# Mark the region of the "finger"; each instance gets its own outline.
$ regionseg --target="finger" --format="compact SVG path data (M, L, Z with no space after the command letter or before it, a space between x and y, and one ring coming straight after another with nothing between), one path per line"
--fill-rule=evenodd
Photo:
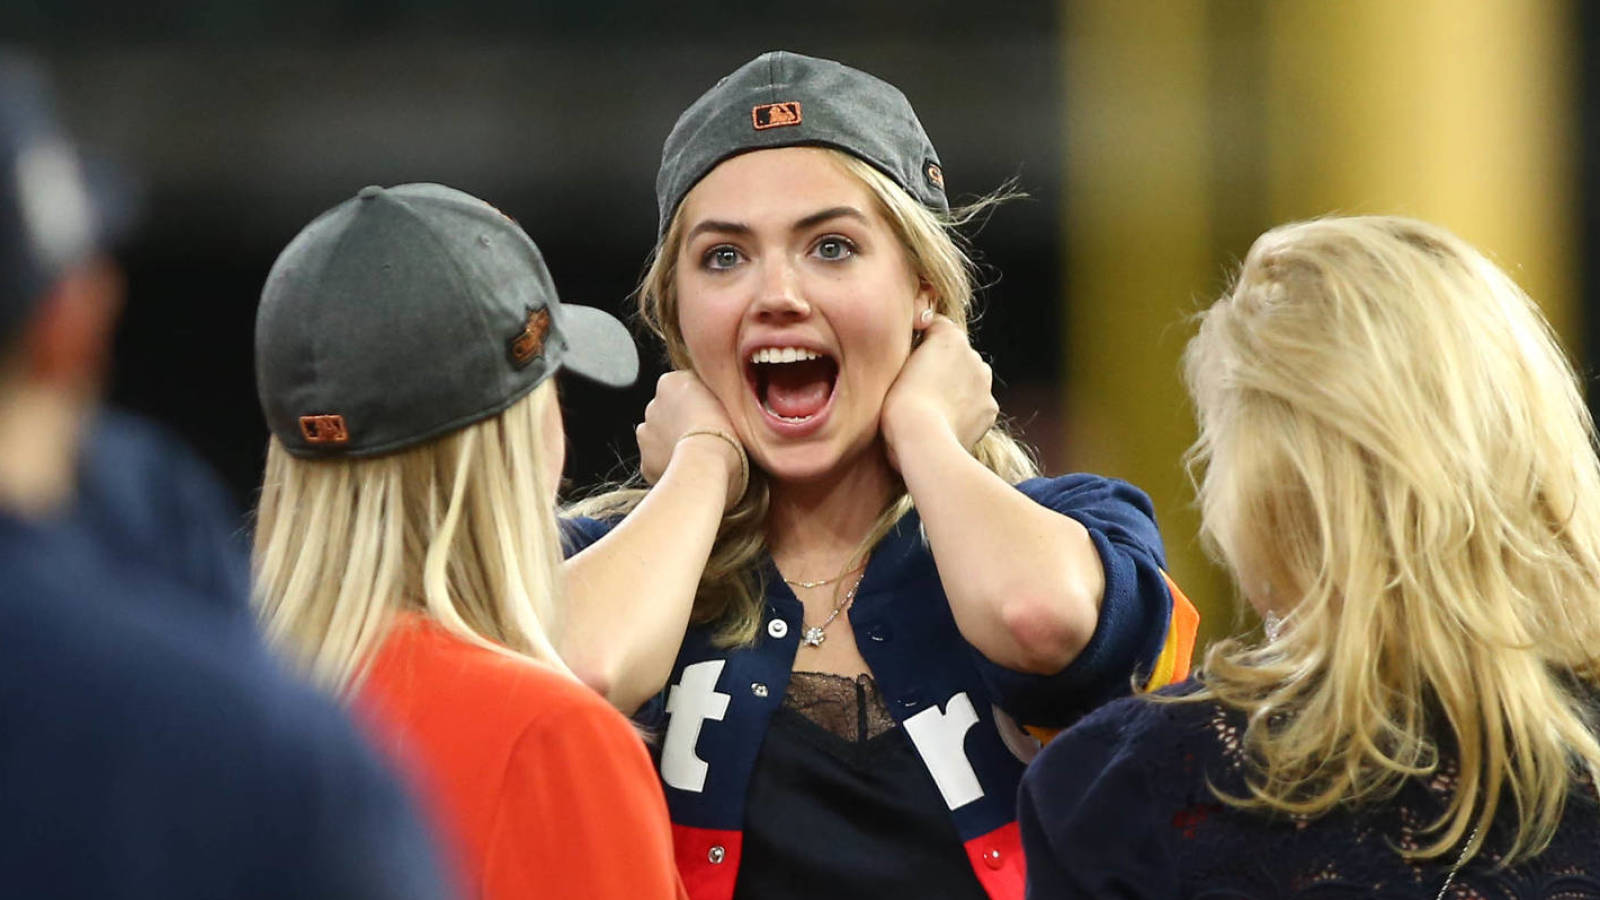
M944 333L952 333L964 335L963 329L947 316L935 313L926 327L926 331L929 337Z

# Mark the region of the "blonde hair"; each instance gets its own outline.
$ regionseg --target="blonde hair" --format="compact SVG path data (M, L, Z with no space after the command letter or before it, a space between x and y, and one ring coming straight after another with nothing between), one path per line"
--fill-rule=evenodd
M1591 693L1600 683L1600 474L1593 429L1572 370L1534 303L1488 259L1444 229L1400 217L1320 219L1276 228L1255 241L1231 290L1205 312L1184 357L1185 375L1196 408L1200 435L1190 452L1208 548L1231 570L1245 593L1286 618L1278 638L1225 640L1209 649L1201 694L1249 714L1244 743L1253 765L1247 797L1225 797L1234 804L1314 817L1341 805L1381 802L1418 776L1450 776L1439 749L1460 765L1446 810L1427 827L1435 837L1406 856L1440 857L1476 827L1464 852L1478 854L1501 802L1514 803L1517 826L1503 863L1537 854L1552 840L1573 785L1600 768Z
M1019 195L1003 189L945 214L925 207L878 169L843 151L827 148L822 152L870 191L916 271L932 288L935 310L966 330L973 311L974 266L957 229L998 205ZM765 474L752 468L749 487L742 499L725 515L701 579L691 620L697 624L716 623L716 642L724 647L744 645L754 641L762 616L764 586L759 579L758 560L767 551L766 520L771 495ZM670 364L679 370L692 368L680 326L674 280L684 230L679 206L656 249L637 293L639 316L664 343ZM999 424L982 437L973 451L976 459L1011 483L1039 474L1032 454ZM646 489L620 488L582 502L568 511L572 514L599 517L621 517L643 498ZM857 554L858 563L913 505L902 484L886 504Z
M272 438L257 514L253 562L255 603L270 641L316 681L337 692L355 687L397 612L419 611L459 638L494 651L566 671L550 636L558 630L560 548L545 475L540 426L555 393L548 380L502 413L407 450L369 459L297 459Z

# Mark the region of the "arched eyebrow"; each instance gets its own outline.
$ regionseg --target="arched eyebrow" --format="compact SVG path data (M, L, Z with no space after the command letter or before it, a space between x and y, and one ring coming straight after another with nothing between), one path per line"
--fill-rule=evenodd
M867 223L867 218L862 212L853 207L847 206L839 206L823 210L806 216L798 220L793 227L793 231L804 231L835 218L852 218L858 220L864 224Z
M682 243L687 244L700 234L709 232L713 233L743 236L748 236L753 232L749 226L742 223L714 220L703 220L692 228L684 238Z
M836 218L851 218L864 223L868 222L867 217L859 210L850 206L837 206L806 215L795 222L791 229L796 232L804 231ZM707 219L698 223L685 235L683 242L687 244L702 233L711 233L738 236L750 236L754 231L749 225L739 222Z

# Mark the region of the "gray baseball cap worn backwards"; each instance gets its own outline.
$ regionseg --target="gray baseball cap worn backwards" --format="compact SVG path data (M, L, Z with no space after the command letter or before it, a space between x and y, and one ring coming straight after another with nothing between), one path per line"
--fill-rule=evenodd
M390 188L370 187L312 221L281 253L266 280L256 324L256 368L259 396L270 429L291 454L302 457L367 457L401 450L500 413L562 367L609 386L632 384L638 372L638 353L623 323L601 310L561 303L538 248L514 221L482 200L438 184L409 184Z
M696 100L679 118L665 142L657 182L659 233L664 234L684 196L719 163L734 155L755 150L793 146L825 146L843 150L878 168L924 205L940 211L948 210L942 167L933 146L906 97L897 88L873 76L833 61L782 51L770 51L741 66Z

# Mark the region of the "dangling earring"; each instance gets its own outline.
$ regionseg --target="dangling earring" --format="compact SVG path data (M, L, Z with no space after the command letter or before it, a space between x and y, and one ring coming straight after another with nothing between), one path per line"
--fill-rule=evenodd
M1283 626L1283 621L1275 612L1269 611L1263 615L1262 621L1264 630L1269 641L1276 642L1279 638L1282 632Z

